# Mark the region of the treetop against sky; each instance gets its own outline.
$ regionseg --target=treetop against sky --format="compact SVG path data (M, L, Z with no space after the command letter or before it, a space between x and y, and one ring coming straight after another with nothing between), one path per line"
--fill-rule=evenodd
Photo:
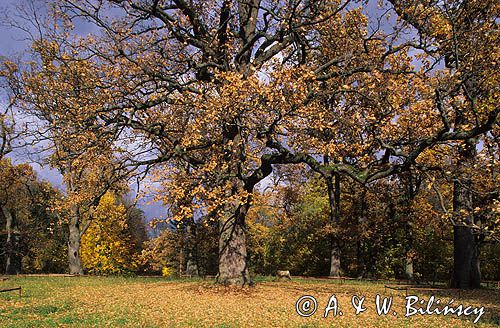
M284 4L269 2L262 2L258 1L260 7L257 13L256 20L264 21L257 24L257 22L249 24L248 27L255 29L254 34L255 40L250 40L247 45L250 46L248 50L243 48L244 51L240 53L235 53L235 57L229 56L234 60L233 64L239 67L244 71L249 69L245 65L240 64L243 57L243 55L254 59L250 59L253 64L248 67L253 66L255 67L251 69L257 69L260 73L259 77L265 81L269 82L270 77L268 73L277 73L276 66L273 62L271 66L263 65L266 61L272 58L268 56L278 56L279 60L283 61L286 57L285 56L296 56L303 51L302 47L307 43L313 46L311 53L314 53L314 49L325 52L320 56L325 58L334 56L332 61L324 63L324 67L320 66L316 67L315 74L320 74L316 78L320 81L334 81L334 83L345 83L341 86L346 88L335 91L343 96L335 100L338 104L341 111L344 111L350 115L347 109L344 105L350 101L352 102L355 98L348 95L350 88L357 88L361 87L361 92L363 87L363 83L366 83L367 87L372 86L367 83L380 83L381 79L381 74L384 70L379 68L378 71L369 65L367 64L357 63L351 62L352 58L357 57L362 58L361 53L355 48L361 46L359 42L363 38L363 47L368 51L367 44L377 44L379 35L384 35L390 41L384 46L390 50L385 49L382 53L376 55L376 52L383 49L376 50L374 47L374 50L370 50L376 57L382 55L384 65L394 65L395 62L391 63L391 60L409 60L411 64L418 64L413 69L409 66L399 71L403 72L406 69L408 74L415 74L420 69L422 65L426 65L427 70L422 72L428 72L442 68L446 59L446 55L442 56L435 55L438 51L435 44L439 44L439 41L429 44L428 42L439 40L439 38L443 39L443 34L445 38L447 32L439 32L438 28L432 29L427 29L419 27L418 17L409 22L409 26L413 28L404 28L399 26L395 18L394 19L396 13L401 15L406 10L405 6L396 1L393 1L394 8L391 10L383 11L389 8L387 3L384 4L385 8L378 8L375 2L368 2L365 4L364 2L352 1L333 3L330 9L333 10L332 15L338 17L337 21L338 27L334 24L327 27L327 29L332 29L336 28L339 32L343 28L349 31L349 24L353 24L354 29L351 32L363 33L358 37L362 38L360 40L351 42L345 43L346 44L339 43L340 38L337 37L337 41L333 39L329 41L327 36L322 37L325 44L331 41L329 48L321 48L321 46L318 42L318 36L312 30L308 31L306 27L309 25L305 24L303 25L299 21L292 24L299 24L293 28L305 29L305 31L299 31L304 35L297 34L294 36L295 40L286 40L274 39L273 33L275 36L280 33L281 24L284 22L282 17L279 15L287 15L287 11L292 10ZM132 70L138 65L142 67L141 69L148 67L147 70L151 70L146 74L166 74L166 75L179 73L181 72L177 72L182 66L177 67L176 60L173 61L167 58L162 57L162 53L158 53L158 49L151 49L150 53L146 55L147 48L144 48L148 42L153 42L155 38L159 40L164 44L161 46L167 46L170 58L174 57L176 53L179 57L181 62L187 63L188 65L194 65L198 71L194 72L193 70L189 71L189 67L187 67L186 75L183 72L181 80L174 83L172 79L163 80L162 82L166 82L160 88L155 90L155 95L150 98L150 90L151 86L147 84L139 84L135 86L143 88L142 93L147 92L141 96L144 100L132 99L138 95L129 95L131 99L128 100L136 103L131 105L135 106L142 101L142 106L148 107L158 105L158 109L161 107L159 102L167 102L171 101L170 94L176 96L176 94L172 88L182 88L183 91L192 91L197 92L201 91L194 86L197 84L193 84L194 87L185 87L200 78L199 74L206 74L208 68L212 67L216 69L232 69L229 67L223 68L221 63L216 63L222 59L218 59L214 62L209 59L216 55L211 48L211 46L202 44L206 41L198 41L197 39L207 37L216 30L216 25L211 17L216 18L218 14L222 14L221 10L225 10L224 4L216 2L205 8L205 14L199 16L199 21L189 26L189 22L184 28L182 25L178 31L181 34L176 34L175 28L171 28L175 25L169 26L173 20L177 19L177 24L187 24L181 20L184 19L182 15L178 15L179 9L183 6L172 6L172 8L164 7L167 8L165 12L167 16L162 16L155 12L150 12L151 17L144 19L140 17L137 21L138 23L128 27L133 30L133 32L137 36L129 35L127 37L126 32L119 30L128 24L126 20L138 13L147 13L151 10L145 3L144 6L140 3L130 2L127 6L126 2L120 1L103 2L95 1L97 2L75 1L74 2L68 1L61 1L62 8L68 12L70 17L76 17L71 19L72 28L71 33L77 36L83 36L82 43L80 48L85 54L85 50L90 51L98 51L103 49L96 48L94 49L92 44L92 40L97 37L98 42L104 42L108 41L112 44L115 43L114 48L107 49L112 52L101 52L99 61L104 62L114 56L123 56L127 59L122 64ZM341 73L337 72L330 72L330 73L321 75L321 71L343 63L348 61L351 65L358 66L351 70L348 70ZM321 15L326 13L322 12L313 12L320 7L314 9L310 13L306 13L307 8L307 4L303 4L300 2L294 2L297 10L303 10L305 15L302 19L309 19L307 15L318 15L319 19L317 22L311 21L315 24L319 24L323 18ZM410 83L415 85L424 81L420 78L404 78L399 80L394 79L388 87L394 87L396 82L402 85ZM43 14L44 8L43 4L39 5L35 2L27 2L31 4L26 7L25 8L27 14L34 15L29 11L39 10L36 17L44 17L39 13ZM293 129L299 128L298 122L294 121L290 127L282 124L282 129L286 132L281 133L283 140L289 140ZM393 123L396 121L402 122L404 120L405 112L400 113L391 113L385 117L386 121L389 123ZM18 25L28 31L34 32L33 36L36 37L36 30L28 25L34 21L29 18L24 17L24 21ZM431 17L435 23L440 23L441 25L437 24L435 25L440 28L442 26L443 31L450 27L443 23L443 18L433 12L432 10L428 11L437 18ZM355 74L364 72L368 72L375 77L372 81L365 80L367 81L358 80ZM225 38L231 38L231 41L227 43L228 47L227 52L228 55L233 51L232 47L237 47L239 46L235 43L237 39L229 33ZM317 138L309 133L306 133L302 135L294 135L293 140L303 138L313 138L312 145L319 146ZM340 49L339 46L348 47L350 46L353 50L348 52L340 53L336 50L329 54L327 49ZM405 154L413 160L422 150L429 145L420 144L420 149L417 149L415 153L411 154ZM448 134L444 135L444 139L451 139L459 137L461 139L465 138L466 135L458 137L458 134L453 132L448 131ZM353 149L346 146L349 142L345 139L344 144L345 149L341 152L345 154L353 154L357 153ZM160 31L168 30L173 36L168 37L162 41L161 40L161 35L156 32L157 30ZM228 19L232 20L232 14L237 15L236 9L233 13L232 11L231 2L227 2ZM10 37L14 35L16 39L21 39L21 35L26 35L26 31L14 30ZM326 152L340 152L337 146L337 149L316 149L315 151L319 154ZM116 44L116 36L121 35L128 44ZM390 103L391 100L393 102L397 99L389 99L388 105L393 106L405 106L399 99L399 104L397 103ZM362 5L365 5L362 12L366 13L368 15L363 16L360 11L357 15L355 8ZM127 85L122 81L111 78L111 83L116 83L120 84L122 88ZM344 78L342 81L333 78L340 76L347 77L353 76L355 78L350 81ZM429 40L422 40L422 36L419 41L417 33L427 33L426 36ZM380 146L378 152L379 153L390 148L388 144ZM136 128L143 129L144 127L138 126L144 123L137 119L134 123ZM365 131L360 131L364 137L368 137L373 131L363 130ZM186 14L188 19L194 18L194 13L189 14L188 10L184 10L184 14ZM270 87L270 83L261 83L258 88ZM376 117L376 113L375 115L368 113L367 119L370 127L369 119ZM419 90L415 89L411 92L418 92L422 94L430 90ZM406 56L408 59L396 58L400 54ZM377 59L368 57L363 60L372 61ZM190 143L194 145L196 138L191 138ZM117 109L127 107L119 103ZM296 93L301 92L300 90L292 90L293 88L289 91ZM194 36L189 35L189 29L192 29ZM365 93L363 102L369 99ZM284 145L290 146L292 144L285 141ZM21 41L16 44L23 44L20 48L24 47L23 41ZM78 16L76 15L83 14L87 19ZM125 74L129 78L133 78L133 75ZM250 101L250 99L245 99L241 98L241 101ZM333 113L340 117L343 113ZM251 143L254 145L259 142L255 140ZM411 93L409 89L405 89L404 92ZM341 18L343 14L342 11L346 12L344 18ZM348 39L346 34L343 38L344 41ZM358 121L353 124L367 123ZM376 141L383 144L385 141L381 140ZM156 119L161 121L161 117L157 116ZM321 113L321 115L326 115L332 113ZM293 50L288 50L288 44ZM111 74L121 74L117 71ZM335 121L334 119L330 120L330 124ZM192 59L182 57L186 55ZM91 12L95 10L96 16ZM318 33L323 33L320 28ZM389 68L386 73L391 73ZM124 13L126 18L122 20ZM287 51L292 51L287 55L286 55ZM195 62L201 60L201 64ZM277 83L274 86L280 88ZM399 157L397 155L393 154L391 156ZM160 126L165 123L159 122ZM324 142L321 147L325 148ZM316 117L316 119L321 119L321 117ZM329 128L328 126L319 128ZM297 59L304 60L304 58L299 58ZM450 11L454 9L451 6ZM91 7L98 4L99 6ZM232 28L229 24L227 27ZM446 5L442 6L446 9ZM242 9L240 7L240 15ZM184 9L180 9L181 13ZM5 39L5 35L1 36ZM185 46L181 45L185 42ZM191 80L194 76L195 80ZM380 94L376 96L380 98ZM408 120L412 116L408 116ZM328 147L332 147L331 143ZM306 120L304 123L308 124ZM349 60L346 59L350 56ZM160 6L163 3L159 3ZM292 3L288 4L292 6ZM86 9L90 9L87 12ZM166 24L163 27L162 24ZM340 32L341 34L346 32ZM95 32L95 36L91 36L94 34ZM352 34L356 36L356 33ZM180 39L183 42L179 42ZM125 53L129 51L129 54ZM209 56L206 59L205 56ZM385 59L391 59L388 61ZM189 74L194 74L195 76L191 75ZM177 90L181 92L181 89ZM202 100L206 102L206 99ZM163 111L166 111L164 107ZM203 122L198 124L204 124ZM348 170L345 172L349 173ZM106 15L110 13L113 14ZM415 119L414 117L410 119ZM305 128L305 126L300 127ZM378 73L380 76L377 76ZM229 80L230 83L233 83Z

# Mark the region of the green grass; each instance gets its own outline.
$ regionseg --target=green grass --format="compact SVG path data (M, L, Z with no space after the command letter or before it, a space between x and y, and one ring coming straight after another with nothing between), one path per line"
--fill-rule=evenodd
M12 277L7 281L2 283L1 287L22 286L22 296L19 297L17 291L0 293L0 327L58 327L62 326L81 327L125 326L129 323L131 318L128 314L118 311L106 314L89 312L84 314L79 307L78 296L68 293L73 287L93 289L98 288L115 287L128 284L138 279L117 277L109 278L100 278L42 277L29 277L23 278ZM160 280L152 278L151 282Z

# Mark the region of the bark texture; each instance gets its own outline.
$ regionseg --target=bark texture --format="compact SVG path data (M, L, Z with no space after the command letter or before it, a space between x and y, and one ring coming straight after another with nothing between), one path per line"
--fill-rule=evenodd
M235 214L220 220L219 253L219 270L217 278L217 283L225 285L232 285L241 286L250 285L251 281L249 276L247 264L247 255L245 229L245 217L249 206L245 204L238 206Z
M341 212L340 207L341 186L340 183L340 174L336 173L331 176L326 177L327 192L328 192L330 220L332 227L334 227L339 224ZM338 277L342 275L341 266L341 251L339 242L337 234L334 232L332 232L330 238L330 245L331 249L330 258L330 269L329 276L334 277ZM328 156L324 156L325 164L329 164Z
M465 289L480 288L481 278L480 263L479 254L480 256L481 237L474 234L473 228L470 227L474 220L472 212L472 184L470 179L464 179L461 181L455 180L454 184L453 205L455 216L455 222L460 221L463 210L469 213L463 222L457 223L454 227L454 236L453 273L451 281L451 287L456 288Z
M83 271L80 259L80 242L81 238L80 227L80 221L79 216L78 209L74 207L71 211L72 213L69 224L69 229L68 252L68 257L69 273L79 275L83 274Z

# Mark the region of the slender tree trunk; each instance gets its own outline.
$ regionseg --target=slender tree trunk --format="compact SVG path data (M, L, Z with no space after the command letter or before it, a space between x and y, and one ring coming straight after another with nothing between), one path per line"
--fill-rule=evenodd
M247 264L247 255L245 229L245 217L249 207L249 204L240 204L235 211L232 211L232 215L228 213L225 217L220 219L219 224L219 271L217 277L217 283L225 285L234 285L239 286L250 285L251 281L249 276Z
M413 259L413 258L407 255L406 259L405 260L405 274L407 279L412 280L413 280L414 276Z
M412 280L414 279L414 275L413 256L412 257L413 249L413 229L412 224L408 221L407 221L405 225L406 242L405 249L405 275L407 279ZM410 218L413 215L410 211L408 213ZM407 220L410 220L409 217Z
M6 273L5 272L5 262L6 258L5 254L6 254L7 235L4 233L0 233L0 274ZM6 220L3 213L3 208L0 204L0 231L6 230Z
M413 258L414 246L413 221L414 214L412 206L414 200L420 188L422 182L422 178L418 175L414 176L412 171L408 171L406 175L402 175L401 179L404 183L404 187L406 188L404 197L403 198L403 204L406 211L407 218L404 227L406 240L405 247L405 275L407 279L414 280L414 263Z
M413 280L414 276L413 260L411 257L407 256L405 260L405 274L407 279L412 280Z
M5 263L5 274L17 274L21 273L21 258L19 250L19 240L20 238L16 214L12 211L3 206L2 207L2 211L4 216L6 220L6 230L7 234L6 247L5 254L6 252Z
M330 210L330 221L333 227L339 223L340 217L340 176L337 172L333 177L327 177L326 180L329 202ZM330 238L331 247L330 260L330 269L329 276L336 277L341 276L341 252L338 237L336 233L332 232ZM327 157L325 157L325 162L328 163Z
M75 205L71 210L71 216L69 224L68 256L69 273L79 275L83 274L83 270L81 265L80 256L80 242L81 238L80 229L80 219L78 209Z
M453 203L455 222L459 221L462 215L463 210L469 213L463 222L465 224L458 223L454 227L454 254L453 273L451 283L452 288L470 289L471 288L480 288L481 277L479 257L480 253L480 242L478 237L473 233L473 229L469 227L473 223L472 204L472 191L471 193L472 184L470 179L465 179L461 181L455 180L454 184Z
M181 241L180 242L179 253L178 272L179 277L182 277L183 273L183 254L185 246L184 247L183 234L181 233L179 233Z
M361 278L365 277L366 273L366 264L364 258L364 243L361 239L356 242L356 254L357 260L358 274L358 278Z
M336 239L337 238L332 238L331 245L331 260L330 271L329 276L334 277L340 277L342 273L341 272L341 264L340 257L341 253L340 248Z
M356 244L357 258L357 264L359 272L357 277L361 278L365 277L367 272L367 263L365 257L365 245L364 241L362 237L358 236L358 240ZM366 189L363 189L361 196L359 200L360 205L359 208L359 213L357 221L358 227L359 227L367 221L367 214L366 193ZM361 235L361 230L360 233Z
M196 224L192 218L191 218L187 226L186 251L187 257L186 270L186 274L192 276L199 276L198 263L196 244Z

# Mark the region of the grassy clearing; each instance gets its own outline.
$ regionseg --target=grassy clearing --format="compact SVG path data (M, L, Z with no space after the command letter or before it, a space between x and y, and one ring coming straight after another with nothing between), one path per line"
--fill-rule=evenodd
M255 287L242 290L229 289L216 286L211 282L194 280L170 281L159 278L78 277L12 277L8 281L0 282L0 286L5 287L20 285L24 290L21 298L16 292L0 293L0 327L233 327L474 327L498 327L500 318L500 290L494 289L461 292L453 291L440 291L436 295L445 305L451 297L458 303L474 306L485 306L485 313L476 326L472 322L476 315L461 319L454 316L435 315L404 317L405 293L393 292L393 308L399 315L378 316L375 309L375 294L389 296L389 290L384 295L384 284L352 282L344 283L314 280L297 280L290 282L278 282L262 279ZM301 295L313 295L318 301L318 311L309 318L299 317L295 311L295 303ZM342 316L323 318L324 309L332 293L336 295ZM356 316L350 300L353 295L365 296L366 312ZM427 300L431 294L427 291L411 292Z

